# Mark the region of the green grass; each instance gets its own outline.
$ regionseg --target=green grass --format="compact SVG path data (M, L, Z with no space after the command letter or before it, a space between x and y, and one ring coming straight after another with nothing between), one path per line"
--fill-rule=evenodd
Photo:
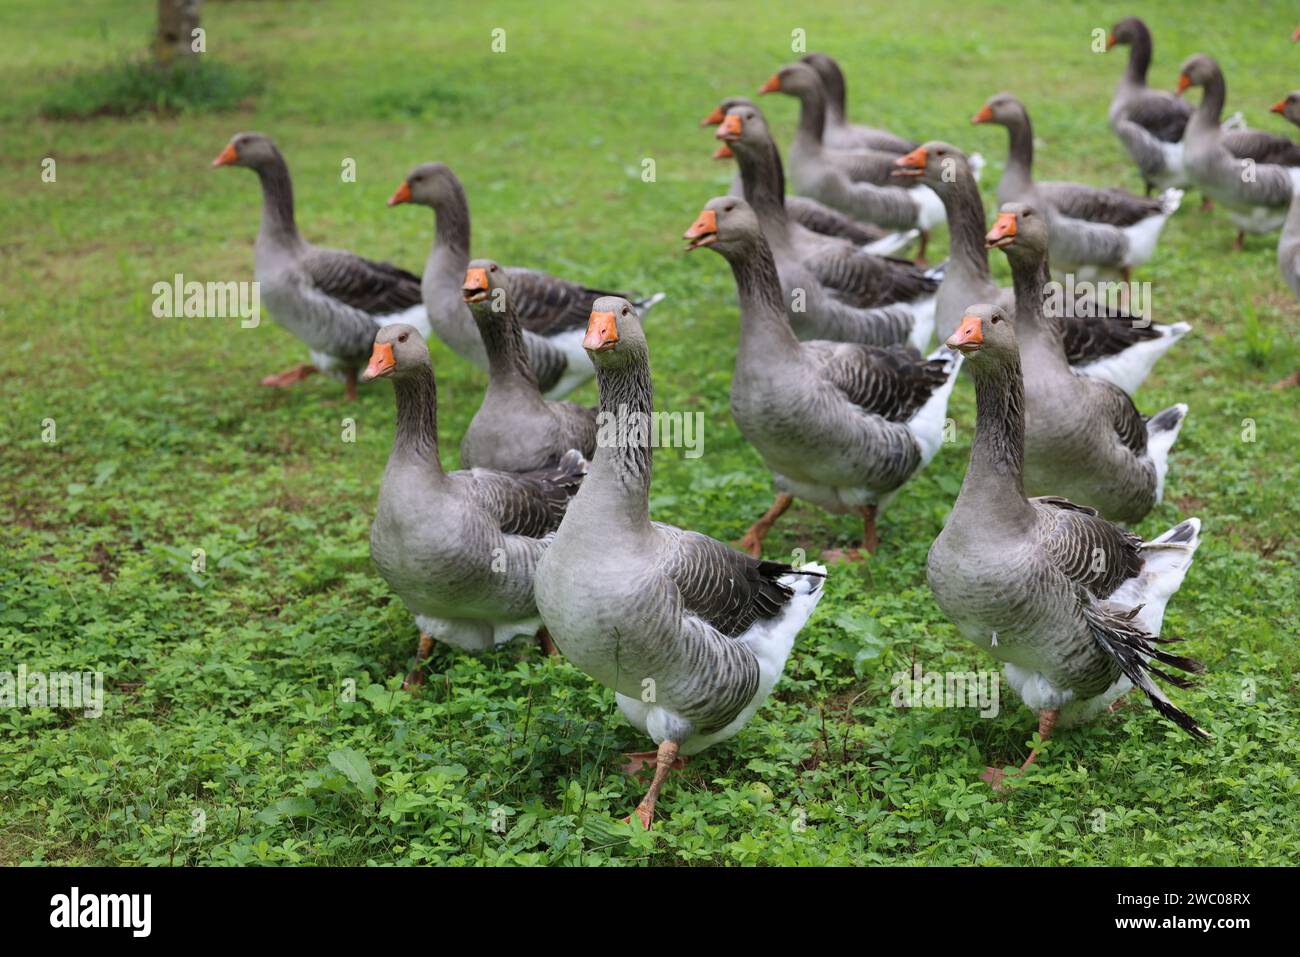
M381 384L345 406L337 383L318 379L284 393L259 388L258 378L304 359L302 346L272 323L153 318L151 284L182 272L190 280L250 279L259 200L254 176L207 166L237 129L275 135L294 172L301 224L310 239L420 268L431 238L431 215L383 202L413 164L441 158L461 173L472 201L478 254L669 296L648 322L659 408L705 413L703 457L657 456L654 515L732 541L770 501L770 480L731 422L726 403L738 325L731 275L716 254L682 255L679 236L731 176L696 123L724 94L751 92L787 58L793 28L846 64L853 117L983 150L989 199L1006 149L1002 130L967 125L987 95L1007 88L1024 96L1037 126L1040 176L1139 187L1137 176L1104 122L1122 56L1092 54L1089 34L1126 11L1093 2L980 9L956 0L914 6L805 4L799 13L749 5L575 3L566 15L534 3L450 4L436 23L426 2L206 3L208 51L267 82L253 112L55 122L40 117L55 83L138 51L150 35L153 6L114 0L87 14L33 0L13 0L0 11L0 134L6 145L0 193L0 522L0 670L102 670L108 698L104 717L15 709L0 710L0 862L146 863L1237 864L1293 862L1300 839L1296 654L1300 395L1268 388L1299 365L1297 308L1278 277L1271 236L1232 253L1229 221L1186 204L1140 277L1153 283L1155 319L1195 324L1139 393L1145 411L1186 400L1192 411L1174 453L1165 502L1137 530L1151 536L1189 514L1204 519L1205 543L1165 622L1208 667L1199 688L1174 694L1215 736L1199 746L1137 699L1086 728L1063 732L1009 798L997 800L977 778L985 763L1023 760L1035 720L1006 689L1000 716L890 706L895 671L992 668L938 612L924 580L924 557L960 485L972 430L974 401L965 379L952 400L958 435L884 516L882 550L863 570L836 569L773 697L746 729L669 779L654 835L633 835L616 823L641 795L618 771L618 751L646 747L591 679L522 641L477 659L439 650L426 694L414 699L395 690L415 642L411 621L368 563L367 531L394 419L391 387ZM1287 43L1295 11L1280 2L1194 10L1171 0L1145 6L1158 43L1152 81L1172 87L1180 59L1203 46L1224 64L1231 98L1253 126L1294 133L1266 108L1295 85L1300 51ZM435 343L447 464L477 403L485 378ZM770 557L850 542L854 524L798 505L770 538ZM794 101L764 101L782 143L793 133ZM490 52L492 28L506 28L507 53ZM192 549L206 550L206 573L190 574ZM57 182L41 181L44 158L57 160ZM57 444L41 441L44 419L56 420ZM356 419L356 442L341 441L343 418ZM640 180L644 157L656 160L657 181ZM357 160L357 182L340 179L344 159Z
M74 74L54 89L43 105L43 114L54 119L84 119L101 116L127 117L146 112L168 115L182 112L232 110L253 95L260 86L251 76L209 57L200 57L192 62L180 61L169 67L161 67L146 58L132 58L104 67Z

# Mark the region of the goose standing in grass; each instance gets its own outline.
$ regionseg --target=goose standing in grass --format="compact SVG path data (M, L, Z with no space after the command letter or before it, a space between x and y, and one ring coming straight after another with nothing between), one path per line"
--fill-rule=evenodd
M422 282L423 301L433 330L454 352L483 369L489 365L481 337L462 298L462 284L469 264L471 231L469 206L462 184L449 167L441 163L425 163L413 169L388 201L390 206L413 203L433 208L436 217L435 236L425 267ZM592 377L592 369L580 345L592 300L608 293L535 270L504 266L509 277L511 294L524 334L530 360L545 397L560 398ZM661 293L632 302L643 314L664 297Z
M916 147L916 143L884 129L848 123L846 119L846 85L844 75L837 61L825 53L811 52L802 57L801 61L814 69L821 80L826 93L826 111L823 137L827 146L836 149L865 149L878 150L898 155L908 152Z
M1189 407L1181 403L1145 419L1126 392L1109 382L1075 375L1065 359L1059 320L1045 312L1042 291L1050 279L1048 254L1049 232L1047 219L1030 204L1006 203L986 239L989 247L1003 249L1012 268L1015 299L1015 333L1025 372L1024 488L1032 495L1061 495L1080 505L1093 507L1109 520L1130 523L1139 521L1161 500L1169 451L1176 439Z
M780 154L758 107L749 104L731 108L715 135L731 146L741 171L745 201L754 209L777 264L790 322L800 339L821 339L879 345L909 343L921 353L928 347L932 333L935 296L942 271L928 271L910 262L872 255L845 241L819 235L790 222L784 207L784 182Z
M1039 713L1039 740L1047 740L1055 727L1068 727L1094 718L1134 685L1143 691L1159 713L1196 737L1208 737L1191 716L1172 703L1152 678L1185 688L1189 682L1166 672L1161 665L1199 673L1200 663L1162 651L1160 646L1178 640L1159 637L1166 605L1183 581L1199 543L1200 520L1187 519L1148 543L1069 499L1051 496L1026 499L1023 477L1027 409L1033 402L1025 392L1016 328L998 305L973 305L948 344L966 354L976 388L976 431L966 475L948 520L928 553L927 578L939 607L965 637L1004 663L1004 675L1026 706ZM983 777L998 788L1005 775L1001 769L988 768ZM1032 751L1020 771L1035 760Z
M544 399L539 389L536 375L531 365L509 289L508 272L489 259L472 260L464 278L462 295L480 332L488 359L488 386L481 405L469 425L460 445L460 461L463 468L483 468L525 473L551 465L573 448L589 459L594 454L596 442L596 410L570 402Z
M662 782L679 759L738 734L778 681L796 637L821 597L825 568L812 564L798 570L783 563L757 560L704 535L651 521L649 513L652 453L647 429L628 429L621 442L601 443L586 478L536 572L537 606L559 648L573 664L613 691L626 718L655 741L656 752L630 756L631 764L654 761L654 779L634 814L649 829ZM647 344L633 304L619 297L603 297L595 303L584 342L596 367L602 413L648 420L654 411Z
M549 468L522 474L478 468L446 473L438 452L436 384L427 345L415 327L397 323L381 329L362 379L392 378L397 409L396 436L381 485L370 539L371 555L382 576L414 616L420 635L415 664L403 685L409 689L423 683L423 664L436 640L470 652L482 652L517 635L538 632L539 622L533 591L533 573L585 472L587 461L574 449Z
M790 155L795 192L818 200L853 217L893 229L919 228L922 242L917 259L924 258L930 230L943 222L943 206L933 192L927 189L906 188L890 181L891 165L896 154L879 151L844 151L827 149L823 139L826 108L826 93L817 72L806 63L798 62L781 67L759 90L763 94L779 92L796 97L800 102L799 122Z
M991 301L1009 312L1014 308L1014 289L999 287L993 280L986 247L984 209L976 181L964 153L950 144L932 140L895 161L898 175L920 177L944 201L950 233L949 257L937 295L935 322L937 336L942 342L956 330L966 306L973 302ZM1075 372L1111 382L1133 395L1159 358L1192 327L1186 323L1155 324L1095 297L1071 304L1073 315L1059 316L1066 359Z
M960 356L943 349L928 359L915 358L906 351L857 344L797 340L786 316L776 264L755 213L743 200L728 196L711 199L686 234L689 250L707 246L719 252L731 266L740 302L740 339L731 391L731 411L742 434L754 446L773 475L778 494L773 507L748 530L739 547L758 558L765 535L797 496L836 513L857 512L863 519L862 549L874 553L879 543L876 525L879 510L933 457L941 444L947 405L960 365ZM855 548L825 554L827 559L862 557Z
M1203 54L1196 54L1186 60L1180 70L1177 89L1179 95L1195 85L1203 88L1202 100L1189 121L1184 145L1184 161L1190 178L1201 190L1224 206L1230 219L1238 229L1235 248L1243 249L1245 233L1262 234L1277 230L1286 218L1293 190L1300 181L1300 147L1285 138L1251 131L1260 144L1247 158L1238 157L1224 145L1220 119L1226 96L1226 83L1217 62ZM1263 137L1273 141L1271 147Z
M1283 279L1295 298L1300 302L1300 202L1296 202L1297 189L1293 189L1292 201L1279 238L1277 253L1279 269ZM1294 91L1271 107L1271 111L1279 114L1300 127L1300 91ZM1300 386L1300 369L1291 375L1275 384L1275 388Z
M919 234L916 230L890 232L873 224L858 221L826 205L807 197L784 194L784 183L782 183L783 201L789 219L807 229L820 234L850 241L860 246L866 251L882 255L890 255L904 248ZM758 109L750 98L734 96L725 98L701 123L701 127L715 127L720 125L733 107L748 107ZM729 195L743 197L743 181L738 169L729 190ZM714 155L715 160L734 158L727 144L723 143Z
M1030 119L1021 101L1006 92L991 97L972 118L972 124L995 123L1008 129L1009 155L997 193L999 203L1030 202L1051 217L1052 257L1058 269L1085 277L1101 274L1118 274L1128 283L1131 271L1149 261L1165 223L1181 203L1182 191L1170 188L1157 199L1142 198L1119 188L1099 189L1071 182L1036 182L1033 177L1033 133Z
M286 387L321 371L344 379L347 399L356 399L358 371L366 364L377 329L392 322L405 322L427 331L417 276L388 263L368 260L346 251L317 247L303 239L296 226L292 185L287 163L271 139L262 133L237 133L212 163L213 167L240 166L257 172L263 192L262 218L255 246L255 276L260 288L260 297L275 321L307 344L312 361L263 379L263 386Z

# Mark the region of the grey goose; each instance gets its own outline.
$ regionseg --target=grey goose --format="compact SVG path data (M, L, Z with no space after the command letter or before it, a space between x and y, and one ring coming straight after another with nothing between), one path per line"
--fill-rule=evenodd
M612 690L625 717L655 742L656 752L630 757L654 762L654 779L634 815L645 828L651 825L660 788L676 761L739 733L778 681L796 637L821 597L825 569L813 564L798 570L784 563L758 560L702 534L650 520L652 449L645 429L629 429L617 440L600 444L584 481L538 567L535 585L537 606L559 649L575 666ZM620 297L602 297L594 305L584 342L595 364L602 414L647 417L654 413L647 341L633 305Z
M510 289L510 275L492 260L478 259L470 262L463 283L462 295L481 334L488 361L488 385L484 397L460 444L460 463L463 468L483 468L522 472L545 468L573 448L589 458L595 451L597 425L595 409L566 401L544 399L529 359Z
M710 200L685 236L690 250L706 246L720 253L731 266L740 304L740 337L731 390L731 411L738 427L772 472L778 495L771 509L747 531L739 547L758 558L764 537L778 517L799 497L837 514L855 513L863 517L862 549L872 553L878 548L877 515L909 479L927 465L942 443L947 404L960 366L960 357L946 349L924 360L907 350L819 340L799 341L787 320L777 266L753 209L741 199L728 196ZM828 552L825 558L860 558L858 548Z
M947 344L965 354L976 390L976 427L967 471L954 506L927 556L927 579L938 605L963 636L1004 663L1004 676L1026 706L1039 714L1039 738L1046 740L1056 727L1069 727L1097 716L1134 685L1141 690L1159 713L1196 737L1209 737L1190 715L1171 702L1153 678L1186 688L1188 680L1169 674L1166 667L1199 673L1200 663L1162 650L1173 639L1160 637L1166 604L1183 582L1199 543L1200 520L1191 517L1148 542L1059 495L1026 498L1023 475L1030 397L1025 393L1017 325L998 305L974 304ZM983 777L997 788L1005 777L1002 769L988 768ZM1037 757L1032 750L1021 771Z
M928 270L908 261L870 254L848 242L814 233L790 221L784 206L784 177L779 151L757 106L750 104L732 107L714 135L731 146L741 172L744 198L754 210L777 264L790 323L799 338L883 345L909 343L921 353L931 340L935 296L942 270Z
M1187 413L1186 404L1173 405L1148 418L1139 413L1128 393L1108 382L1074 374L1065 358L1059 320L1044 309L1042 291L1049 279L1049 220L1028 203L1006 203L985 240L1005 253L1012 269L1015 298L1014 325L1024 372L1025 418L1024 485L1029 494L1061 495L1078 504L1094 508L1111 521L1138 522L1161 500L1170 451Z
M846 85L844 75L837 61L827 54L813 51L801 57L801 61L813 68L821 80L826 93L826 108L824 130L824 139L827 146L838 149L872 149L899 155L908 152L918 144L884 129L849 123L846 119Z
M1052 228L1052 259L1058 269L1084 276L1119 274L1127 283L1132 270L1150 260L1165 222L1180 205L1183 191L1169 188L1158 198L1142 198L1120 188L1099 189L1072 182L1037 182L1033 176L1034 145L1032 124L1023 103L1007 92L992 96L972 118L974 124L993 123L1007 128L1009 146L1007 162L997 190L998 203L1025 202L1033 204L1049 216Z
M1014 309L1014 289L997 285L992 278L985 241L986 225L981 195L965 155L952 144L932 140L896 160L896 175L919 177L939 195L946 208L950 237L949 257L937 295L935 322L937 338L942 342L955 331L968 305L973 302L993 302L1008 311ZM1070 315L1058 316L1066 359L1074 372L1114 383L1132 396L1159 358L1192 327L1184 321L1167 326L1134 316L1094 295L1071 303Z
M391 322L404 322L428 330L420 302L419 278L389 263L367 260L350 252L314 246L303 239L296 225L292 184L287 163L271 139L262 133L245 132L236 134L212 163L212 167L237 166L253 170L259 176L263 197L261 222L254 247L255 275L261 298L275 321L302 340L308 347L312 361L262 380L263 386L286 387L318 371L343 378L348 399L355 399L358 370L366 365L377 329Z
M433 208L436 221L434 238L421 281L424 305L434 332L457 354L485 370L488 364L482 341L462 296L462 283L470 260L471 228L469 204L461 181L445 163L426 163L414 168L389 199L390 206L412 203ZM592 300L608 293L538 271L519 267L504 267L509 275L512 299L524 332L525 343L542 392L548 398L560 398L591 378L592 371L580 345ZM643 314L664 297L662 293L632 301Z
M533 634L540 626L532 587L534 571L586 470L586 460L574 449L547 468L521 474L480 468L446 472L439 457L436 384L427 344L415 327L396 323L379 331L363 381L389 377L393 382L397 411L394 441L380 487L370 538L371 557L380 573L414 617L420 633L415 664L404 685L409 689L423 683L423 664L436 640L469 652L481 652L520 634Z

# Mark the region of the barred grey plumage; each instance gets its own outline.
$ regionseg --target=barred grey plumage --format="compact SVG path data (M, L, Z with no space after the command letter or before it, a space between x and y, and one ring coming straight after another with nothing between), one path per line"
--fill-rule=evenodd
M846 122L846 86L843 74L837 62L825 53L811 52L800 59L817 72L826 94L826 109L823 136L826 146L835 149L871 149L901 155L915 148L917 144L887 130Z

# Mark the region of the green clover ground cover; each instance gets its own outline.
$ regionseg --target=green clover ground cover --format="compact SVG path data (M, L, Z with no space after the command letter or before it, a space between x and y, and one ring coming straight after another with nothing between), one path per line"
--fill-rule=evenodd
M862 569L836 568L772 698L740 736L703 754L669 780L651 836L621 826L643 788L619 773L619 751L646 747L592 680L523 640L477 659L439 649L421 697L396 691L416 639L410 620L368 563L367 525L392 434L391 386L371 386L350 406L328 379L273 393L256 380L304 359L301 345L269 321L249 330L230 319L154 319L151 285L172 279L250 280L259 198L253 175L206 167L234 131L257 128L277 137L295 176L300 223L309 238L419 269L432 234L429 211L383 205L411 165L441 158L462 174L474 209L477 253L669 297L648 321L659 408L705 415L704 455L658 454L652 507L657 517L733 541L770 501L769 479L730 421L727 400L738 319L730 274L716 254L681 254L680 233L732 176L696 123L726 93L750 93L787 58L793 28L846 64L853 116L985 152L990 203L1005 149L1003 132L966 123L988 94L1007 88L1025 97L1037 127L1041 176L1140 186L1104 117L1122 56L1091 53L1090 31L1129 11L1092 3L979 10L954 0L852 13L826 3L789 10L685 3L551 6L454 4L434 23L427 3L379 0L362 17L346 2L206 3L207 50L262 84L242 112L51 122L41 112L63 83L135 52L150 31L153 7L116 0L86 14L30 0L0 9L3 154L0 311L0 670L102 670L106 713L0 709L0 863L1010 864L1285 863L1300 842L1296 649L1300 392L1269 389L1299 365L1297 308L1278 277L1271 237L1233 254L1227 218L1184 205L1146 268L1157 320L1194 323L1138 395L1147 411L1185 400L1192 411L1174 452L1165 502L1137 530L1151 536L1191 513L1204 519L1205 543L1165 622L1208 667L1199 688L1174 694L1215 736L1199 746L1136 699L1088 727L1060 733L1035 771L1000 800L977 778L985 764L1022 761L1035 721L1006 689L1000 714L892 706L895 673L992 668L938 613L924 580L924 556L961 483L974 421L969 381L959 383L952 405L958 435L883 517L881 552ZM1277 2L1212 12L1168 2L1146 5L1157 43L1153 82L1172 87L1180 58L1202 47L1219 58L1250 125L1294 133L1266 108L1298 83L1291 8ZM450 465L485 378L435 342L445 459ZM797 505L769 538L770 557L851 542L855 525ZM794 129L793 101L763 102L783 143ZM57 181L41 182L44 157L57 160ZM490 52L495 27L506 29L506 53ZM655 182L642 181L643 158L655 159Z

